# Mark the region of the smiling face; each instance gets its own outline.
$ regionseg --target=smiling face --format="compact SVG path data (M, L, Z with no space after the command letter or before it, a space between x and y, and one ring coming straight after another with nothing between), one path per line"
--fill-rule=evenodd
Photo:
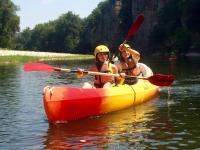
M97 60L101 61L99 62L104 62L108 60L108 56L109 57L107 52L101 52L97 54Z
M122 52L121 50L121 55L124 59L129 57L130 55L130 53L124 50Z

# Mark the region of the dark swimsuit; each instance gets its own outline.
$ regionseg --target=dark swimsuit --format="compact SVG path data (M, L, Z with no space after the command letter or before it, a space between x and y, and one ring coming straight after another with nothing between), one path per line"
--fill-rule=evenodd
M132 77L125 77L124 85L125 84L131 85L137 83L138 79L135 77L136 78ZM128 75L129 75L130 71L136 68L136 65L130 68L129 67L129 66L127 62L123 62L126 63L128 66L128 68L126 69L122 69L122 73L123 72ZM134 60L131 55L130 57L129 55L128 61L131 61L129 62L133 61L136 62ZM135 64L137 63L133 63Z

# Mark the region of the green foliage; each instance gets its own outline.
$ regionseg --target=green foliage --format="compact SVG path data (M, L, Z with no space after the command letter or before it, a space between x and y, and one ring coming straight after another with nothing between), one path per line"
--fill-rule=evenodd
M175 49L178 51L178 54L183 53L187 53L189 49L193 48L197 49L199 41L194 38L194 36L199 38L200 24L199 14L200 10L198 9L200 6L200 1L198 0L178 0L180 1L174 0L170 0L168 4L162 9L160 11L159 17L158 24L153 30L153 31L150 36L150 44L153 49L159 49L163 50L168 53L169 53Z
M150 44L154 49L154 51L159 49L163 49L164 51L165 47L164 49L165 45L164 44L167 36L167 32L165 31L165 27L163 26L157 26L155 27L154 27L153 31L150 36Z
M16 63L14 64L19 63L32 62L37 61L42 58L31 56L0 56L0 63Z
M93 53L93 50L97 43L103 43L112 46L118 44L125 36L132 23L135 19L133 13L133 0L122 0L121 10L118 18L108 18L110 15L112 7L116 2L113 0L107 0L99 3L98 5L87 18L82 19L77 15L73 14L72 12L68 12L59 17L58 19L47 23L36 25L34 29L27 28L20 33L15 34L19 29L19 17L15 14L18 9L10 0L0 0L0 47L7 48L13 48L27 50L56 52L77 53ZM160 53L169 53L175 49L179 53L185 53L192 49L193 50L199 51L200 47L200 16L199 18L200 10L200 0L168 0L168 2L158 13L158 22L149 37L149 47L156 51L163 51ZM118 35L113 44L113 39L109 40L114 36L109 36L111 27L108 24L113 21L117 21L117 30L119 26ZM140 3L138 0L137 7L134 11L138 13L146 9L148 1L144 1ZM107 22L105 20L107 19L111 19Z
M184 17L184 21L189 30L190 30L194 33L196 32L200 33L200 16L199 18L200 11L199 6L200 8L200 1L198 0L189 0L187 1L186 1L183 3L184 5L183 4L184 8L183 13Z
M15 46L15 34L18 30L19 32L19 18L16 14L17 8L17 6L13 4L10 0L1 0L0 3L0 47L7 48L14 48Z
M191 39L191 35L189 30L185 28L178 28L176 32L175 32L173 36L174 36L173 38L175 42L174 43L175 50L176 48L178 51L178 53L187 53L189 49L191 40L189 39Z
M77 48L78 48L80 39L80 33L82 30L82 21L79 16L75 15L71 12L67 12L69 13L64 14L57 19L58 20L47 22L49 23L40 24L36 25L34 29L33 30L27 29L24 30L17 38L18 43L18 47L16 48L27 49L37 51L46 51L63 52L74 53Z
M80 33L82 30L82 20L77 16L73 14L71 13L73 12L68 12L68 13L61 16L56 22L55 30L56 42L59 44L57 48L63 51L64 52L74 52L79 45L80 37Z
M103 30L104 26L105 26L106 22L103 21L104 16L109 8L109 1L107 0L103 2L98 3L97 9L96 7L89 16L83 20L83 29L81 34L81 38L80 45L81 49L83 49L82 53L93 53L93 50L96 45L95 41L93 41L97 39L92 39L92 36L90 35L95 35L96 33L96 38L105 39L107 38L103 37L102 36L104 35L99 35L97 31L99 27ZM95 42L95 46L94 44Z
M17 38L16 42L17 44L16 45L16 49L20 50L21 49L28 49L28 47L31 37L32 32L31 32L30 28L26 28L23 32L19 33L18 32L16 36L17 36L16 40Z

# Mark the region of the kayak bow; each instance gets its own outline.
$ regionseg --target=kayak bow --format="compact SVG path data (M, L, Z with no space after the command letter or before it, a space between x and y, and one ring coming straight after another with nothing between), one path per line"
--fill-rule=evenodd
M64 122L72 120L75 120L91 116L94 116L123 109L128 107L133 106L144 103L146 101L151 99L157 95L159 87L154 85L147 81L141 81L134 85L120 85L116 87L93 89L74 88L70 87L58 86L54 86L50 87L48 86L44 88L44 96L43 98L45 111L49 122Z

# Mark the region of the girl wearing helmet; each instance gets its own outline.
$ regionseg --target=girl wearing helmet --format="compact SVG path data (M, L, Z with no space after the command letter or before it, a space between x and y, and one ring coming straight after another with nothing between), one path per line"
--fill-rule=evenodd
M117 66L119 72L122 73L122 72L126 74L126 75L135 76L139 76L141 73L140 67L137 65L139 64L137 64L140 59L140 53L135 50L131 49L130 45L126 44L121 44L119 47L120 59L116 62L115 63L116 67ZM135 78L129 78L131 79L126 79L124 83L131 84L133 84L137 82L137 78L133 79Z
M116 66L115 65L110 63L109 60L110 53L108 47L104 45L100 45L96 47L94 53L95 58L95 62L92 65L89 70L92 71L96 72L100 72L109 73L118 74L118 70ZM95 75L94 78L94 87L97 88L109 87L115 85L116 82L123 82L122 79L115 79L115 77L111 76L105 76ZM85 82L83 86L83 88L89 88L93 87L92 85L87 82ZM83 75L83 70L79 69L78 68L79 72L77 74L78 77L82 77L84 74Z

